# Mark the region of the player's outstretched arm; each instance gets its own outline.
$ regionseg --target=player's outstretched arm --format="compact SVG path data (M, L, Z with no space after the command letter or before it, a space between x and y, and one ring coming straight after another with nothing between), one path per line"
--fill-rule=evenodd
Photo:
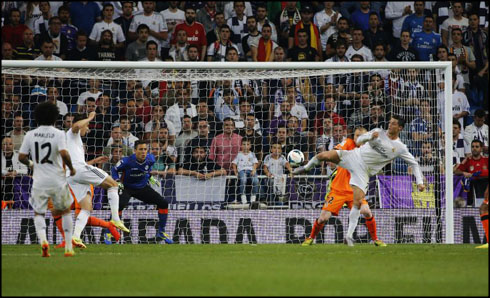
M407 148L400 156L408 165L412 167L414 176L416 177L416 181L418 188L419 191L423 191L425 189L424 178L420 167L418 163L410 152L409 152Z
M359 146L360 146L372 140L376 139L379 135L379 131L376 129L374 129L359 136L356 141L356 145Z
M78 121L72 125L72 132L76 134L77 133L78 133L80 129L86 125L95 118L96 114L96 112L91 112L88 117L88 118Z

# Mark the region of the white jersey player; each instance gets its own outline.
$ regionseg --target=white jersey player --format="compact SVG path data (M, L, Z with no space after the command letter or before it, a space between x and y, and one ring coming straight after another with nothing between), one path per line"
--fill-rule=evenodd
M293 174L298 174L311 169L322 162L326 161L335 163L349 171L351 175L350 182L354 195L354 200L353 207L349 215L349 226L346 239L348 245L352 247L354 242L352 237L360 214L361 203L368 189L369 177L375 175L387 164L397 157L404 159L413 169L419 191L425 190L424 179L420 167L414 157L408 150L405 144L400 141L399 134L403 128L405 123L401 117L397 116L393 116L390 120L388 130L375 129L358 137L356 144L361 146L351 151L339 150L332 150L320 153L310 160L307 165L299 167L293 171Z
M129 232L120 219L118 212L119 206L118 184L113 178L104 171L91 165L92 163L105 162L109 159L106 157L100 157L87 163L85 160L85 155L84 146L81 137L86 135L89 130L88 126L89 122L95 118L96 112L91 112L87 118L79 114L74 117L72 126L66 133L67 148L71 154L73 165L76 170L76 175L68 178L68 182L75 200L80 204L81 210L77 217L73 237L73 241L77 246L85 248L80 238L81 233L85 226L92 210L92 204L91 200L93 193L90 185L99 186L107 190L107 194L112 216L111 223L118 228L126 232Z
M70 155L67 149L64 132L54 127L59 114L59 110L57 106L49 102L45 102L37 105L34 114L39 127L28 132L24 138L23 142L19 151L19 161L33 169L33 183L29 202L34 211L34 221L36 232L40 240L43 257L49 257L49 245L46 234L46 228L45 215L48 205L48 200L51 199L53 204L52 214L57 216L62 215L62 224L65 236L68 241L65 247L65 257L74 256L73 246L71 242L73 225L70 210L72 199L70 196L63 162L68 167L72 176L76 174L76 172L72 165ZM33 161L29 159L29 155L33 157Z

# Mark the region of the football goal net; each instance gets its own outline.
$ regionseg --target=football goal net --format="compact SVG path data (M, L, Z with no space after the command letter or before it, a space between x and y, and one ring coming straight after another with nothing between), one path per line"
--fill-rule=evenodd
M325 163L304 174L292 177L289 172L295 161L287 157L294 148L304 153L304 164L319 152L331 150L353 136L357 127L364 127L367 131L377 128L386 130L392 115L401 116L405 122L400 138L421 166L426 187L424 192L417 191L413 169L398 157L370 179L366 200L377 223L377 237L387 243L463 243L463 218L479 216L476 208L453 209L453 201L459 194L461 182L453 173L452 126L453 122L452 95L452 70L450 62L385 62L315 63L183 62L2 61L2 244L19 244L37 242L29 199L32 173L17 162L16 155L26 131L37 127L33 112L38 102L51 101L59 106L60 114L57 126L64 131L69 129L76 113L96 112L96 118L89 123L89 131L83 139L87 161L106 155L96 166L108 172L124 157L133 154L135 140L145 140L156 160L151 173L161 184L151 186L170 202L166 231L176 243L300 243L310 235L313 223L323 207L335 166ZM121 236L120 243L153 243L158 226L157 208L132 198L121 217L132 232ZM349 202L340 206L316 238L316 243L342 243L347 231L349 208ZM108 221L110 214L105 191L95 187L92 215ZM85 243L104 243L103 228L88 225L82 235ZM369 243L372 239L362 215L354 237L357 243ZM62 237L48 215L48 237L52 243L59 243Z

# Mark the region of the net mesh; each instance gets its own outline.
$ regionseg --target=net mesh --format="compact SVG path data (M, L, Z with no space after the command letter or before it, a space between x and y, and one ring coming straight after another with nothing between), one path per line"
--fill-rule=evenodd
M411 170L403 160L396 159L371 179L366 199L377 221L378 237L387 243L444 241L444 179L443 122L444 108L439 99L444 90L442 71L425 69L360 70L356 69L329 70L185 69L134 69L2 68L2 136L10 136L14 153L19 148L25 131L36 127L32 112L38 103L48 100L56 101L62 113L57 126L65 131L70 127L73 114L96 111L97 116L90 124L90 131L84 139L87 161L105 154L109 160L95 165L107 172L125 156L132 154L135 139L149 141L150 152L158 158L152 173L162 184L152 187L170 203L166 232L178 243L297 243L309 236L312 224L320 212L334 167L330 164L322 164L304 176L288 177L287 156L292 149L302 150L305 157L304 164L316 154L343 142L359 125L369 130L379 127L386 129L391 115L402 115L407 122L400 138L419 162L429 185L429 191L420 194L415 188ZM7 207L2 218L2 243L28 243L36 240L28 201L32 182L29 171L19 168L14 161L5 163L8 171L17 173L5 178L2 184L3 199ZM122 237L121 243L154 243L159 218L155 207L132 197L122 216L132 233ZM349 209L344 207L332 218L320 233L317 242L335 243L341 242L347 229ZM108 220L110 215L106 192L96 186L93 202L95 216ZM103 243L103 233L101 227L88 227L82 236L87 243ZM354 238L359 242L370 242L372 238L362 217ZM238 156L243 139L248 139L257 162ZM234 141L226 142L227 117L233 119ZM61 238L50 219L50 241L59 242ZM245 171L258 162L255 176ZM212 178L203 175L225 169ZM2 152L12 150L5 145Z

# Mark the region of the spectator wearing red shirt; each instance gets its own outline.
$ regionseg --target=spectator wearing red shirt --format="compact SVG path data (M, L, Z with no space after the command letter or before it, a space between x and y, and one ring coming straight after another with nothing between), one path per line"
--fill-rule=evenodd
M242 137L234 132L235 126L234 120L231 118L225 118L223 122L223 133L218 135L213 138L211 145L209 154L209 158L226 170L228 174L232 174L232 170L231 166L232 162L235 158L240 150L240 148Z
M23 45L23 35L24 31L29 28L25 25L20 23L21 16L20 12L17 8L13 8L10 12L10 24L3 26L2 31L2 42L6 42L10 43L13 48Z
M206 35L204 27L201 23L195 21L196 17L196 13L195 9L191 7L187 7L185 10L185 22L177 25L174 32L178 32L182 29L186 31L188 43L191 45L193 44L197 46L200 54L199 58L202 62L206 56L207 44ZM176 44L176 35L173 34L171 44Z
M324 106L324 110L318 112L315 118L315 122L314 124L315 130L317 133L317 135L323 135L323 119L326 118L331 118L334 125L338 123L342 124L345 129L346 123L343 117L334 112L335 104L336 106L335 100L333 96L329 94L325 95Z
M484 192L488 184L488 157L482 156L483 143L480 140L476 139L471 142L471 156L465 158L461 164L455 169L454 173L458 175L462 175L466 178L470 180L469 182L470 192L467 199L467 206L473 205L473 198L483 198Z

